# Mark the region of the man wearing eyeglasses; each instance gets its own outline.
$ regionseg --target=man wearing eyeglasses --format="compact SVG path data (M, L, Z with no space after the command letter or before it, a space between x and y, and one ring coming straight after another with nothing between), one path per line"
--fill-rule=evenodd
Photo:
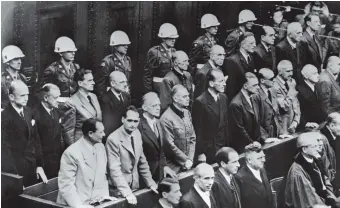
M157 186L152 177L149 166L143 151L143 144L141 134L137 128L140 120L138 110L133 106L129 106L123 115L122 120L123 125L115 131L109 135L106 144L106 149L108 160L109 179L109 184L114 186L112 190L111 186L110 189L111 195L126 198L129 204L137 204L137 200L132 191L139 188L139 174L141 175L147 187L150 187L157 194Z
M317 204L327 205L333 207L340 207L340 202L339 198L336 198L333 192L333 188L322 166L318 161L320 157L318 139L322 136L317 132L308 132L300 135L297 140L297 148L300 150L288 172L286 183L285 196L285 204L289 207L301 208L310 207Z

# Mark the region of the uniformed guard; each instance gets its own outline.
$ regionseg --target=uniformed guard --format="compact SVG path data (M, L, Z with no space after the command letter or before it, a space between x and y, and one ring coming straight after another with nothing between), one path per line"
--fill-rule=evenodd
M26 83L27 82L27 78L23 74L19 72L21 68L22 60L25 56L22 51L19 47L12 45L10 45L5 47L2 51L2 56L3 62L5 65L1 73L1 108L3 109L9 104L8 91L10 85L13 80L20 80Z
M127 51L128 47L131 43L128 36L125 32L117 30L111 34L110 41L110 46L112 46L113 52L112 54L105 56L101 63L99 70L94 74L95 83L96 83L95 87L95 91L99 99L101 99L105 91L110 87L109 80L109 75L114 71L120 71L125 74L129 84L131 85L131 68L132 70L131 58L127 55Z
M159 89L164 77L174 66L172 58L173 52L174 54L176 50L174 47L176 40L179 36L177 30L175 26L169 23L165 23L160 26L158 37L162 39L162 43L159 45L153 47L148 51L147 56L147 60L146 65L144 71L143 80L144 90L145 92L154 91L159 93Z
M49 67L45 69L43 79L43 84L50 83L54 84L58 86L61 92L60 101L64 101L72 95L76 91L77 85L73 80L74 74L80 67L78 64L74 63L75 53L77 49L73 40L65 36L62 36L57 39L55 43L55 47L54 52L58 53L61 56L60 60L53 62Z
M226 57L228 57L236 53L239 47L239 37L243 34L248 31L248 32L252 30L252 27L257 19L252 11L248 10L242 10L239 14L238 21L239 27L235 29L232 33L229 34L225 42L226 52Z
M276 36L275 43L278 43L286 37L287 33L288 21L285 19L284 19L283 15L285 11L289 12L290 10L288 6L287 8L289 9L283 10L282 7L275 7L273 11L272 16L273 21L271 25L274 28Z
M220 24L216 16L212 14L206 14L202 16L201 21L201 28L205 30L206 32L205 34L199 37L193 43L191 51L189 55L189 60L191 68L191 69L195 70L191 73L194 76L197 68L200 68L209 60L210 56L210 50L212 46L217 44L216 36L218 29L218 27Z

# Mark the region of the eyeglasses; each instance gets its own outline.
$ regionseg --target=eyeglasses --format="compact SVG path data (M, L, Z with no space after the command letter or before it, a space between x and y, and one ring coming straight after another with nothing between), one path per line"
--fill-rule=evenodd
M269 79L267 79L265 80L272 81L275 79L275 76Z
M137 123L139 122L139 120L127 119L128 122L132 122Z

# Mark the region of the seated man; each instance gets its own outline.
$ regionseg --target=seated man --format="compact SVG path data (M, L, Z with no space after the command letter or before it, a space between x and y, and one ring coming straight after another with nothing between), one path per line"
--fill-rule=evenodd
M102 139L105 135L103 125L98 119L91 118L84 121L82 127L83 137L66 149L62 156L60 164L60 169L58 177L58 183L59 191L57 199L57 203L74 207L94 207L89 205L95 205L105 200L117 200L113 197L109 197L108 181L106 176L107 158Z
M194 177L194 184L192 188L183 196L179 204L179 208L217 208L216 199L212 194L211 191L212 186L214 182L214 170L212 166L208 164L204 163L200 163L195 169L193 179Z
M132 191L139 188L139 174L142 176L147 187L150 187L153 191L157 193L157 185L152 178L149 166L145 157L143 150L141 134L137 128L140 121L139 114L134 106L129 106L123 116L122 121L123 125L115 131L109 135L106 144L106 150L108 158L108 164L110 184L114 185L113 195L121 196L127 199L128 203L133 204L137 204L137 200Z
M286 183L285 196L285 205L289 207L300 208L312 207L313 205L318 204L328 205L334 207L340 207L340 199L335 197L332 187L321 164L318 162L318 158L320 158L320 154L318 152L318 143L317 139L321 136L318 132L308 132L300 135L297 140L297 148L300 150L288 172Z
M179 182L177 179L169 178L165 178L159 183L158 187L158 191L160 198L153 207L154 208L172 208L177 206L179 202L182 195L180 188Z

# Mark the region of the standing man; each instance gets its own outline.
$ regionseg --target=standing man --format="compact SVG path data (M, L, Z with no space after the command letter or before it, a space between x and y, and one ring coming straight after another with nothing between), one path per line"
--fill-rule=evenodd
M194 177L194 185L182 198L179 204L179 208L217 208L217 205L216 200L219 200L213 196L211 190L212 187L214 182L214 170L212 166L208 164L204 163L198 165L195 169L193 179Z
M322 61L324 62L331 56L335 56L340 57L340 16L333 16L333 19L331 23L332 25L332 31L328 33L328 36L334 37L336 38L326 38L323 50L323 56L322 56L324 60Z
M163 114L160 119L161 127L164 134L165 142L165 148L166 156L168 160L168 166L177 173L184 170L190 170L192 166L195 153L196 137L194 129L190 112L185 108L189 106L190 99L189 94L187 90L184 86L180 85L175 85L172 89L172 96L173 102Z
M276 51L274 46L275 38L275 31L272 27L268 26L263 26L261 30L261 43L256 46L254 53L254 65L255 65L257 69L266 68L272 69L271 70L275 73L273 74L277 74L277 72L276 65L277 67L276 58Z
M267 208L271 208L275 207L271 189L269 181L266 172L264 168L265 159L265 155L260 144L257 142L255 142L250 144L245 147L245 154L246 164L241 167L236 176L239 182L239 188L240 186L242 208L252 208L256 207Z
M176 207L179 203L180 199L182 195L180 188L179 182L177 179L171 178L164 178L158 185L158 191L160 198L152 208L171 208Z
M235 179L234 175L237 173L240 166L239 161L239 156L237 152L233 149L229 147L222 147L216 154L216 160L220 168L215 172L215 178L214 183L212 187L212 192L217 200L217 207L241 208L240 189Z
M61 118L58 112L58 99L61 93L59 89L56 85L48 83L43 86L41 90L42 96L42 102L38 105L34 111L34 116L36 120L37 130L39 136L42 149L42 155L44 159L44 167L46 174L48 178L53 178L58 176L58 171L59 171L61 155L65 148L64 145L65 145L62 137Z
M137 204L137 200L132 191L139 188L139 173L147 186L150 187L157 194L157 185L151 175L148 163L143 152L143 144L139 130L137 129L140 119L139 114L134 106L129 106L122 118L123 125L115 131L109 135L106 144L106 150L108 158L108 165L110 184L114 185L115 189L111 195L120 196L126 198L129 204Z
M55 47L54 52L59 54L61 58L57 61L53 63L45 69L43 76L43 81L42 85L47 84L45 83L50 83L54 84L58 86L61 92L62 101L65 101L66 98L70 98L75 92L77 89L77 84L74 80L74 75L76 71L80 69L78 64L74 63L75 55L77 49L73 40L66 36L62 36L57 39L55 43Z
M260 141L261 135L260 130L260 126L257 109L253 107L253 102L251 96L258 92L258 80L253 73L247 72L245 75L246 79L241 90L240 91L231 102L229 106L229 122L228 120L229 128L229 136L231 145L230 146L234 148L239 152L243 152L245 146L255 141Z
M223 71L224 75L228 75L229 77L227 81L226 93L228 98L232 100L241 89L243 84L245 80L245 72L256 72L254 62L252 55L256 46L256 41L253 33L247 32L241 36L239 42L240 40L240 48L237 53L227 58L223 66Z
M91 70L81 69L75 72L74 81L78 84L78 88L77 92L73 95L71 97L67 102L68 109L65 113L62 124L65 131L65 138L64 138L66 146L71 145L83 136L81 128L84 121L90 118L96 118L101 121L102 119L102 114L100 106L96 95L92 93L94 86L93 76Z
M194 76L196 72L196 70L202 68L205 63L209 60L210 56L210 51L212 46L216 45L217 41L216 39L216 35L218 30L218 27L220 24L216 16L212 14L206 14L202 16L201 21L201 28L205 30L206 32L205 34L199 37L193 43L191 51L189 55L189 59L190 67L194 70L191 74Z
M327 69L320 73L319 81L316 85L316 91L318 100L321 102L321 110L327 115L328 115L333 112L340 112L340 86L338 82L336 80L338 79L340 71L340 58L338 57L332 56L328 59L327 64Z
M48 180L47 179L43 167L43 161L40 141L35 120L32 111L28 108L26 106L28 99L29 92L26 84L19 80L15 80L10 83L8 97L9 95L10 104L5 108L1 114L1 157L2 161L1 166L1 171L9 173L16 174L23 176L23 185L26 187L37 183L37 178L41 178L45 184Z
M194 94L194 98L196 98L201 95L204 91L208 89L208 87L207 76L210 71L214 69L218 69L221 70L221 65L222 67L225 57L225 52L223 47L219 45L215 45L211 47L210 54L210 59L204 64L202 68L198 69L195 75L194 79L195 89Z
M239 47L239 43L241 42L240 37L246 33L251 31L254 24L254 23L257 19L252 11L245 9L247 10L243 10L239 13L238 20L239 27L234 30L231 34L229 34L225 42L226 57L229 57L238 52Z
M147 161L150 167L150 171L155 181L159 181L169 175L174 178L176 175L167 165L167 163L164 151L164 142L165 138L158 119L160 115L161 110L160 105L160 101L157 94L154 92L149 92L143 96L143 106L142 104L143 113L140 119L138 128L141 134L143 142L143 150Z
M9 101L8 93L10 85L13 80L20 80L26 83L27 79L23 74L19 72L21 68L22 60L25 56L19 47L12 45L10 45L5 47L2 51L2 59L5 66L1 74L1 108L4 109L10 104L10 99Z
M122 122L121 121L123 115L126 109L131 103L131 98L129 92L128 81L124 73L118 71L114 71L109 75L110 85L110 90L104 92L102 100L101 107L103 114L103 122L105 129L105 133L107 136L109 135L121 126ZM103 142L106 143L106 138L104 138Z
M174 47L176 40L179 36L177 30L175 26L169 23L165 23L160 26L158 37L162 39L162 43L160 45L152 47L147 54L147 60L146 65L144 70L143 81L143 85L145 89L145 92L154 91L159 94L161 82L162 82L165 75L172 69L174 65L172 57L176 50Z
M228 113L227 109L228 105L228 99L224 93L225 87L225 79L222 71L215 69L208 73L207 80L209 84L209 88L200 96L194 101L192 114L193 118L193 124L195 129L196 137L196 154L197 156L202 154L206 155L207 160L206 160L208 164L213 164L215 161L215 155L218 150L224 146L228 145L228 134L227 130L228 126Z
M111 85L111 80L109 80L109 76L113 71L117 71L121 72L125 75L127 79L129 84L131 85L131 77L132 69L131 58L127 54L128 47L131 43L126 33L122 31L118 30L111 34L110 41L110 45L112 48L112 53L104 57L102 61L99 69L94 75L96 86L96 94L101 101L103 99L103 95ZM106 126L105 129L106 131Z
M274 88L277 94L277 100L279 107L279 111L280 115L279 117L280 125L282 129L282 134L294 133L300 121L301 112L300 111L300 106L299 102L297 98L296 83L294 79L292 78L293 74L293 67L291 62L287 60L279 61L278 68L278 74L274 80Z
M88 208L93 208L95 204L107 199L110 200L116 200L116 198L109 196L109 192L108 181L106 176L107 164L107 158L104 146L101 139L105 136L103 124L98 120L94 118L91 118L84 121L82 125L82 131L84 136L64 151L60 163L60 169L58 177L58 184L59 190L57 199L57 203L73 207Z
M283 60L288 60L292 63L293 69L293 78L298 81L300 80L300 72L302 68L305 64L305 54L304 56L305 51L304 46L300 41L301 41L303 36L301 24L297 22L293 22L288 25L287 30L287 37L279 43L277 44L276 49L276 53L277 63L278 63ZM299 80L296 79L299 78Z
M174 68L166 74L160 86L160 92L159 96L161 103L161 109L163 113L169 106L172 103L171 92L172 87L178 84L180 84L184 86L188 91L190 95L190 103L189 107L191 107L193 99L193 92L194 88L193 85L193 81L190 73L188 72L187 72L189 64L189 60L187 54L183 51L176 51L173 55Z

